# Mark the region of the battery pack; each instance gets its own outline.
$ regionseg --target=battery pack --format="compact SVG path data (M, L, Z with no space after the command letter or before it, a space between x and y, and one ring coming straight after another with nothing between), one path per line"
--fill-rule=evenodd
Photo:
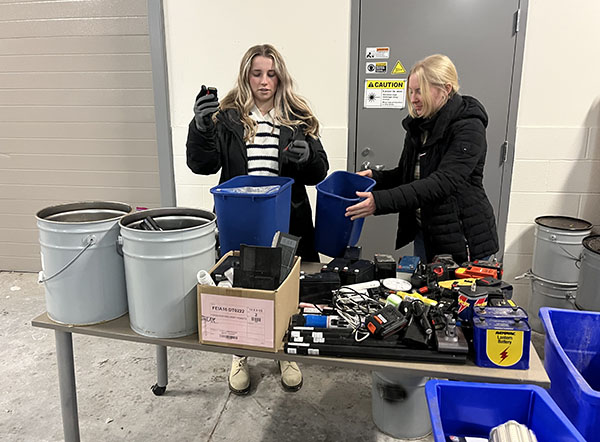
M478 366L497 368L520 369L529 369L531 329L527 321L528 317L525 311L519 307L488 307L482 308L477 308L474 313L473 322L473 342L475 350L475 361Z

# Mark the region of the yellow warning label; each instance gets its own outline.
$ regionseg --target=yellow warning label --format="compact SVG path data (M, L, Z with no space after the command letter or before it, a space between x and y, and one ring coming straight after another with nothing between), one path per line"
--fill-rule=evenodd
M404 89L405 85L405 80L368 80L367 83L367 89Z
M486 332L486 354L490 361L495 364L502 367L509 367L519 362L523 355L523 351L524 331L498 330L488 329Z
M406 73L406 70L400 61L398 59L392 71L392 74L401 74Z

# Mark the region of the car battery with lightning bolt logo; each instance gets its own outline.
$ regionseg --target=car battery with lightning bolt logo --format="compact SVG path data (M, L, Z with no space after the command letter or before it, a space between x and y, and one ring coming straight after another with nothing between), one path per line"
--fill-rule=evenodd
M496 368L519 369L529 369L531 330L527 320L527 313L521 308L516 306L494 307L475 307L473 321L473 342L475 350L475 361L478 366Z

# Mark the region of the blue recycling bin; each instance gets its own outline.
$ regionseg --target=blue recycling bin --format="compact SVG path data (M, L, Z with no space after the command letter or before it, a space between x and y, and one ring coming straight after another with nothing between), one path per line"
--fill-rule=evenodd
M240 250L240 244L262 246L271 246L274 234L278 231L288 234L289 228L291 201L291 188L294 180L286 177L241 175L233 178L210 189L214 199L219 235L221 256L232 250ZM266 186L275 186L272 190L265 193L254 188L262 188Z
M331 257L342 257L347 246L354 246L358 242L364 222L364 218L351 221L349 217L345 217L346 208L361 201L356 195L357 191L368 192L374 187L375 181L371 178L344 171L335 171L316 186L317 194L315 230L315 247L317 251Z
M591 441L600 439L600 312L580 311L542 307L538 313L545 330L545 347L544 366L551 381L550 395L583 436Z
M491 429L512 419L534 431L538 442L551 442L586 441L583 437L568 419L546 391L538 386L463 382L440 380L431 380L426 383L425 390L435 442L446 442L449 436L488 438Z

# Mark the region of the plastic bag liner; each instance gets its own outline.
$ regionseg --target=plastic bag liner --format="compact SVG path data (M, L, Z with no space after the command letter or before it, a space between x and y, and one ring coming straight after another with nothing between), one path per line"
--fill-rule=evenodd
M218 188L215 189L215 193L227 193L250 194L259 194L263 195L272 194L278 193L281 186L277 185L270 185L268 186L249 186L229 188L226 189Z

